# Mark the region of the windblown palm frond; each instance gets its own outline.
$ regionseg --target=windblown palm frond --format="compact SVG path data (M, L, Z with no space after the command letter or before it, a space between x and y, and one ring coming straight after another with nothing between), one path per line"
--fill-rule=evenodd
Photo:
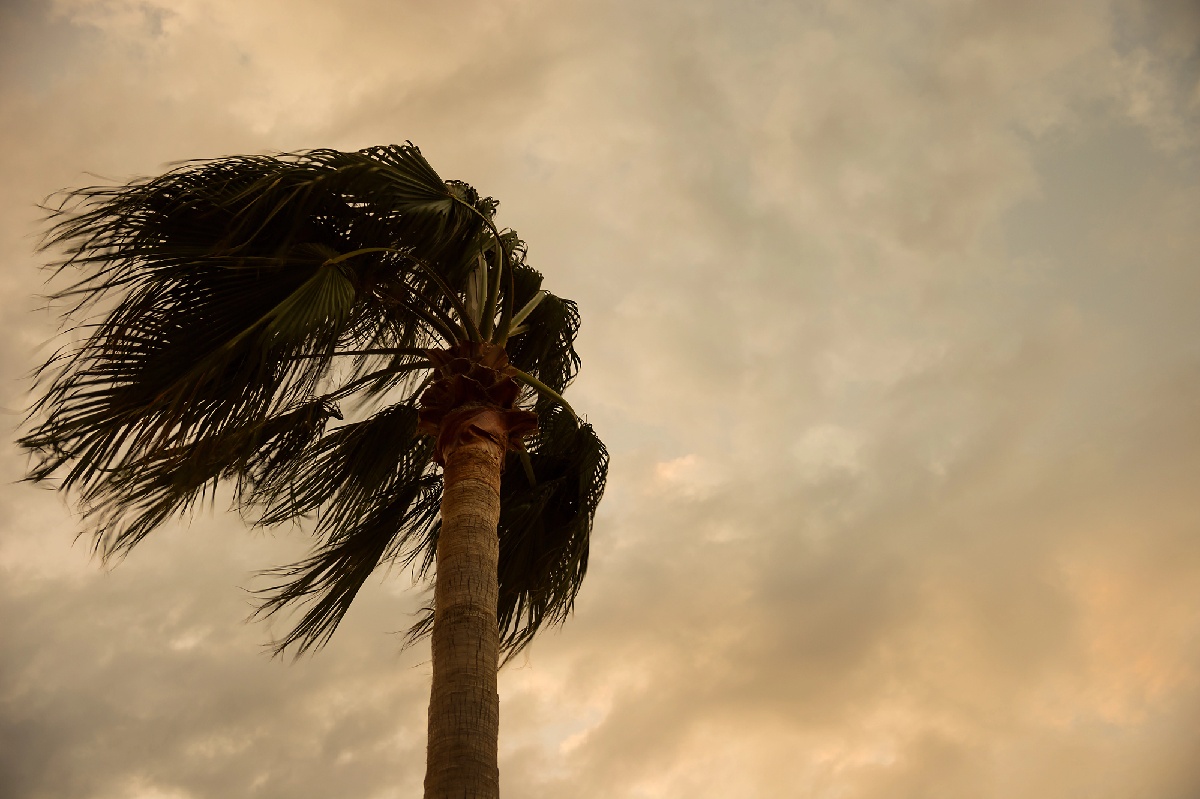
M382 563L433 563L441 482L430 437L417 432L417 400L431 375L430 353L463 341L489 340L504 348L535 403L542 426L526 457L511 452L502 485L500 618L507 652L523 647L543 623L561 621L570 610L586 568L588 536L605 477L608 457L591 427L576 420L561 397L580 365L573 346L580 319L575 304L541 290L542 276L525 263L525 246L514 233L494 226L497 204L463 183L443 180L410 143L346 152L323 150L186 162L156 178L68 192L55 210L46 246L66 249L54 273L68 284L51 296L70 316L69 341L38 370L40 394L20 443L34 455L30 480L62 479L58 487L76 493L100 557L122 556L157 527L185 512L225 480L235 489L235 503L265 527L311 517L316 544L306 560L271 572L285 581L263 599L265 615L298 604L308 609L277 647L304 651L328 641L364 581ZM386 406L374 415L343 422L342 405L361 415L372 402Z
M520 261L513 270L515 304L519 307L525 306L540 293L542 297L521 324L526 330L508 342L507 347L510 361L518 368L533 375L557 392L562 393L574 378L580 365L580 360L574 348L574 341L579 328L580 318L576 304L541 290L542 274Z
M286 522L310 513L317 515L314 533L323 542L306 560L271 572L290 581L269 593L259 612L269 615L296 602L308 603L308 610L291 632L275 644L277 652L294 643L300 653L327 640L340 622L361 585L380 563L409 559L426 546L437 515L442 479L430 470L431 440L417 434L417 410L410 402L396 404L363 421L345 425L313 443L305 454L259 480L254 491L266 509L258 523L268 526Z
M526 646L544 623L562 623L570 613L587 571L591 525L607 482L608 452L590 425L577 420L560 407L551 406L539 413L539 433L530 448L534 484L512 454L502 479L500 529L500 589L499 612L503 649L511 656Z

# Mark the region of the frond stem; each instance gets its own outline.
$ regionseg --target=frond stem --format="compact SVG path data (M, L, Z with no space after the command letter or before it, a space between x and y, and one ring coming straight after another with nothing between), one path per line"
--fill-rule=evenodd
M531 375L513 367L511 367L513 371L513 376L516 380L529 386L539 393L561 405L571 416L574 420L579 421L578 416L570 405L561 394Z
M532 313L549 292L538 290L530 301L525 304L516 314L509 316L506 321L502 319L503 323L497 345L504 346L509 338L527 328L521 328L521 323Z
M452 195L454 201L467 208L482 220L491 232L495 240L497 248L496 262L497 270L495 282L487 286L487 299L484 306L482 320L482 336L490 342L494 342L493 334L495 330L494 320L499 294L499 285L501 278L504 274L504 264L507 259L507 255L499 232L492 220L473 205L457 197Z
M523 447L518 450L518 455L520 460L526 477L531 487L537 487L537 482L535 472L534 472L529 452Z
M391 293L387 297L425 322L449 344L459 340L459 336L450 323L441 319L427 309L421 308L401 297Z
M370 349L340 351L332 353L332 357L345 356L374 355L425 356L426 350L418 348L372 348ZM323 354L319 355L302 355L292 356L291 360L331 357Z
M478 326L458 296L432 266L422 259L413 256L411 252L395 248L379 247L372 247L357 250L339 255L326 261L324 265L332 265L360 255L383 252L393 253L405 256L412 263L423 270L439 287L444 293L455 310L463 320L468 337L473 341L479 341L481 336Z
M422 369L433 369L433 364L427 361L420 361L387 368L376 371L354 380L322 398L326 400L334 400L342 398L361 386L383 376Z

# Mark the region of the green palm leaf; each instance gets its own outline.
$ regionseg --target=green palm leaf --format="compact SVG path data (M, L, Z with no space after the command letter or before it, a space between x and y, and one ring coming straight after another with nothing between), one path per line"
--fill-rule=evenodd
M526 264L526 248L515 232L495 229L496 202L463 183L443 180L411 143L346 152L326 150L184 162L159 177L68 192L54 210L46 246L66 251L53 272L66 284L52 295L74 321L66 343L39 371L40 394L20 443L34 455L30 480L60 479L59 487L76 493L101 556L123 555L156 528L194 507L224 480L235 487L235 502L264 527L307 519L315 542L308 558L272 572L282 582L263 596L264 615L297 605L306 611L276 646L302 652L328 641L367 577L380 565L415 562L429 569L436 548L441 477L432 461L432 439L417 433L416 401L430 377L424 352L488 333L506 349L511 364L557 395L564 391L580 367L573 345L580 319L575 303L543 291L541 274ZM590 427L575 420L546 395L535 400L542 428L528 448L533 482L514 453L503 475L499 615L506 653L519 651L542 625L566 618L586 571L588 538L605 477L608 455ZM360 417L342 425L339 403L348 403ZM512 318L540 296L517 326Z

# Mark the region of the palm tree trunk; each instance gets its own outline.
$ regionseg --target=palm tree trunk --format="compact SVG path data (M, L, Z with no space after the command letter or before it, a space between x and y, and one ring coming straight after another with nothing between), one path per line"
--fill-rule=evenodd
M442 522L436 554L435 611L432 638L433 673L429 717L425 799L499 799L497 755L499 716L497 685L499 634L497 621L499 544L497 534L500 505L500 473L506 446L489 436L471 435L444 450L444 486L442 502Z

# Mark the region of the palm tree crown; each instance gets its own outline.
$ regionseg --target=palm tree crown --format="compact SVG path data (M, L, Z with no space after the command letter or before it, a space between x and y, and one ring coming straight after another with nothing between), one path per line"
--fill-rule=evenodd
M263 595L262 614L299 604L305 612L275 647L301 652L327 642L370 573L382 564L413 564L423 577L433 568L441 523L441 446L455 409L488 406L510 422L501 485L498 621L502 652L511 657L545 624L563 621L586 573L590 528L606 480L607 452L589 424L581 422L561 396L580 365L573 344L580 320L575 303L545 291L516 232L495 227L496 204L464 183L442 180L411 143L346 152L325 149L275 156L244 156L189 162L151 180L71 191L54 210L47 244L67 249L55 272L75 275L52 299L68 303L69 340L39 371L40 393L21 444L36 455L29 479L61 477L60 488L75 493L100 557L122 556L155 529L228 483L238 506L260 527L309 518L316 542L307 559L272 570L280 583ZM413 639L430 630L430 613L409 630Z

